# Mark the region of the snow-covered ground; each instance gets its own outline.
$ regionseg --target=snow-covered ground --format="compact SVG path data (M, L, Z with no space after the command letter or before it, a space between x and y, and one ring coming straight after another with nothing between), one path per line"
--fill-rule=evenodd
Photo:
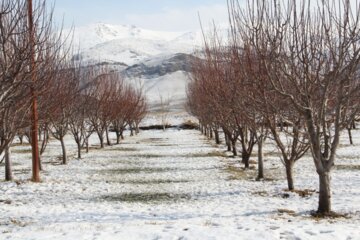
M42 174L42 183L36 184L29 181L30 173L30 155L29 146L19 146L13 147L15 182L0 182L0 239L184 239L360 239L360 130L355 131L354 146L342 145L338 153L337 165L332 176L333 208L336 212L348 214L348 218L319 220L311 217L309 212L317 207L317 192L305 197L285 191L286 185L284 169L270 142L266 145L265 162L267 181L255 181L256 169L243 171L238 158L228 157L223 146L217 146L194 130L168 130L164 131L144 131L132 138L128 137L119 145L98 149L96 138L92 139L93 149L80 160L75 158L75 146L69 135L67 142L70 158L69 165L59 165L60 146L56 141L52 139L48 150L43 158L45 170ZM316 191L318 182L311 158L307 157L295 164L295 184L297 189L308 189ZM4 176L4 169L1 165L0 174ZM345 135L342 143L348 143ZM256 153L252 159L256 161Z

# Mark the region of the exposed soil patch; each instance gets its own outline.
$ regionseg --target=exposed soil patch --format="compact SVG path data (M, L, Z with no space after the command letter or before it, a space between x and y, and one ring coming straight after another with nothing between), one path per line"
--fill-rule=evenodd
M112 151L127 152L131 152L139 150L136 148L107 148L103 150L108 151Z
M215 152L203 153L198 153L194 154L182 155L185 157L201 158L202 157L227 157L226 153L218 151L213 151Z
M147 180L115 180L105 181L108 182L114 182L122 184L129 184L142 185L146 185L163 184L171 184L182 183L186 183L191 182L190 180L182 179L177 180L173 179L151 179Z
M265 191L255 191L257 192L252 192L252 195L256 196L267 197L269 196L269 193Z
M310 214L312 218L316 220L327 219L340 219L338 218L350 219L350 216L348 214L342 213L337 213L332 211L329 213L319 213L316 211L312 211Z
M230 178L229 176L228 180L251 180L255 178L256 176L256 171L253 170L255 169L250 169L240 168L232 165L228 165L224 170L230 174Z
M265 178L260 179L256 179L257 175L257 170L255 166L250 166L250 168L246 169L243 167L237 167L233 165L228 165L224 170L230 174L230 176L227 180L245 180L266 181L275 181L279 180L278 178L279 174L279 170L280 169L276 168L267 169L265 173Z
M143 203L148 203L171 202L175 202L185 200L190 200L191 198L190 194L167 193L166 193L125 193L121 194L111 195L102 196L101 198L102 200L111 201L116 201L134 203L134 202Z
M138 167L132 167L128 168L122 168L110 169L100 170L100 172L103 172L111 175L120 174L126 174L145 173L158 173L171 171L175 171L177 169L175 168L170 168L152 167L142 167L144 168Z
M356 171L360 170L360 165L335 165L334 168L336 170L343 170L352 171Z
M284 191L288 192L292 192L297 194L301 197L303 197L303 198L312 196L316 191L317 190L311 189L302 189L304 190L297 189L289 191L290 190L285 189Z
M278 213L281 214L286 214L292 216L296 216L296 215L295 211L287 209L278 209Z
M11 150L12 153L23 154L30 154L31 152L31 148L22 148L18 149L20 148L16 148Z

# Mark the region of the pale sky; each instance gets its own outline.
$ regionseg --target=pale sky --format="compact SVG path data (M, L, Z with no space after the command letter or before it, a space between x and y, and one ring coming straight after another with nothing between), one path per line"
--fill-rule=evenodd
M176 31L186 31L199 29L198 11L199 12L203 23L208 24L213 20L217 23L221 24L227 22L227 11L226 0L49 0L50 3L55 2L55 13L56 21L61 22L64 16L65 27L69 27L73 24L78 27L92 23L102 22L112 24L123 24L134 25L144 28L153 30Z
M123 24L132 25L152 30L175 31L185 31L198 30L200 27L198 16L199 12L203 25L207 26L213 21L217 24L226 24L228 21L227 0L46 0L51 4L55 3L55 17L57 22L60 23L64 17L65 28L75 25L75 27L79 27L93 23ZM350 0L353 5L358 4L360 0ZM245 3L247 0L239 0L240 3ZM321 0L314 0L314 2Z

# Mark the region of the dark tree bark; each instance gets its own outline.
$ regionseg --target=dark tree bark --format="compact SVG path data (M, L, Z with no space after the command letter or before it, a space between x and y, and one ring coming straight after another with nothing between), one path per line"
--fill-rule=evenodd
M40 155L42 155L44 153L47 146L47 144L49 140L49 132L47 128L47 126L45 130L44 128L43 135L43 139L40 150Z
M102 134L98 134L98 136L100 143L100 148L104 148L104 138Z
M107 127L106 128L106 132L105 130L106 135L107 145L110 146L111 146L111 142L109 136L109 131Z
M257 140L258 146L258 171L257 180L260 180L264 178L264 174L263 157L263 144L264 138L265 137L262 136L258 137L258 142Z
M252 155L246 152L242 152L242 162L244 165L246 170L247 169L250 167L249 159L250 161L250 155Z
M347 128L349 140L350 145L353 145L353 140L352 136L351 127L349 127Z
M214 132L215 136L215 140L216 144L221 144L220 137L219 138L219 133L218 129L215 129Z
M78 154L77 155L78 159L81 159L82 155L81 157L81 143L79 142L77 142L77 152Z
M295 162L287 160L289 161L285 161L286 174L288 187L288 191L289 189L290 191L294 190L294 186L293 173L293 169L294 163Z
M121 140L124 140L124 137L123 132L125 131L121 131Z
M116 143L119 144L120 144L121 134L120 132L116 131Z
M23 145L23 135L19 135L18 137L19 139L20 145Z
M89 153L89 139L87 138L85 139L86 153Z
M41 155L39 155L39 171L43 171L43 167Z
M12 167L11 154L9 144L5 147L5 180L8 181L12 181L13 179Z
M140 130L139 126L140 122L136 122L135 127L136 130L135 131L136 135L140 133Z
M228 134L225 133L225 140L227 148L227 151L231 152L232 151L231 142L230 142Z
M63 137L60 137L60 139L62 150L62 164L66 165L67 163L67 156L65 144Z
M325 172L320 174L319 175L319 196L318 213L323 213L327 214L331 212L331 199L330 180L330 174L329 172Z
M130 136L134 136L134 132L133 127L134 126L130 125L130 132L131 130ZM165 125L163 125L163 129L165 132Z
M235 138L235 140L231 140L232 152L234 157L237 156L236 140Z

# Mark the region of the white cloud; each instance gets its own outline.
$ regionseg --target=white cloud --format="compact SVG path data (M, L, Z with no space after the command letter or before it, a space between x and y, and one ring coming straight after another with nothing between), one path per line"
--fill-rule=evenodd
M198 16L198 12L200 14L201 20L204 26L208 26L210 22L215 21L215 23L222 24L227 22L227 8L226 4L215 4L217 5L205 6L193 6L192 8L184 9L168 9L170 8L162 9L160 13L148 14L129 14L124 16L127 23L136 25L140 27L156 30L177 31L186 31L199 29L200 27Z

